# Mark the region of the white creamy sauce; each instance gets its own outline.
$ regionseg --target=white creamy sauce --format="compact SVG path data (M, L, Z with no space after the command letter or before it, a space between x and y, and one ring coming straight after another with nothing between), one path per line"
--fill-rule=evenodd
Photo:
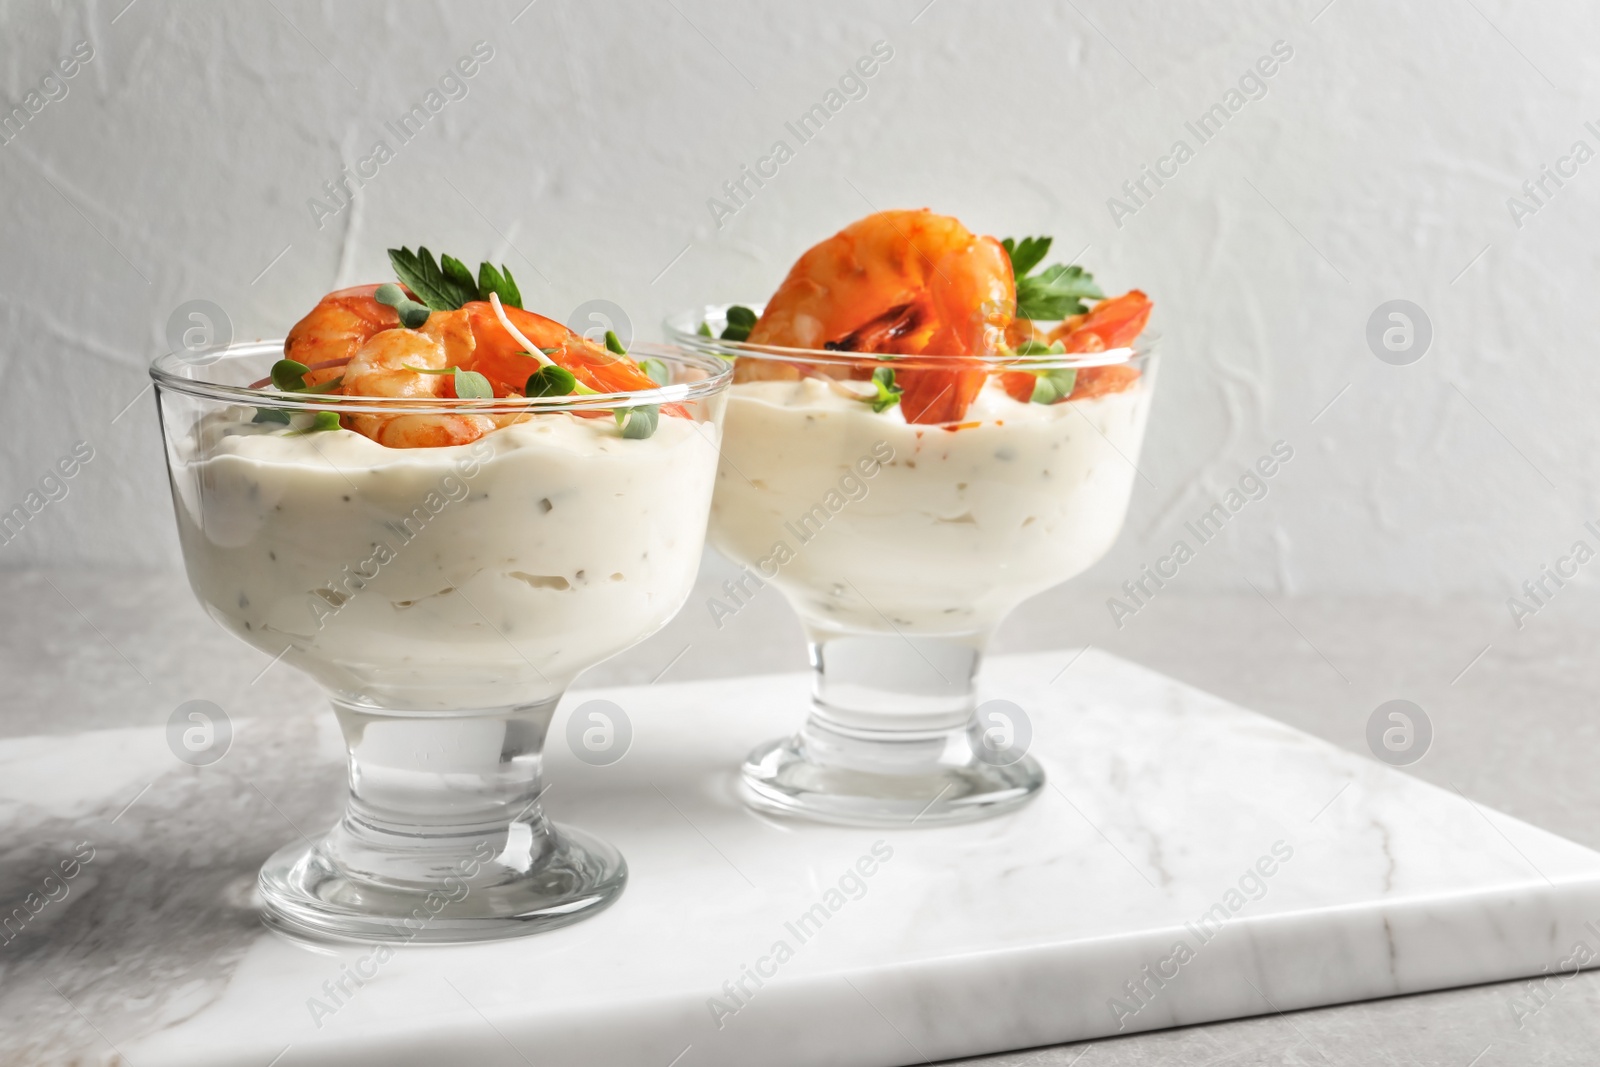
M897 405L882 413L837 393L824 379L736 383L730 393L709 536L721 551L784 591L810 623L841 631L971 634L986 631L1023 600L1079 573L1102 557L1120 532L1133 485L1150 395L1148 377L1124 392L1052 406L1017 402L992 378L969 409L961 430L907 424Z
M668 621L687 596L697 572L717 457L718 427L664 415L648 440L623 439L612 420L552 413L494 431L471 445L393 450L345 429L294 436L253 427L234 412L209 418L180 446L179 525L192 586L213 616L253 645L307 671L341 697L396 708L466 710L546 699L560 693L578 672L636 642Z

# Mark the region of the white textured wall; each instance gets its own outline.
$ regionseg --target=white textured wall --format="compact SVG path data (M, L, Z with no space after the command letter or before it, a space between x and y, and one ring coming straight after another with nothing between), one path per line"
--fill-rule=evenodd
M94 55L0 152L0 510L10 509L79 440L97 455L0 555L0 563L172 564L176 551L150 395L136 401L173 309L194 298L224 306L239 337L278 336L329 287L387 277L383 248L404 242L510 262L532 307L561 316L591 297L619 302L648 337L665 311L706 300L765 297L801 248L875 207L932 205L992 234L1053 233L1065 255L1080 249L1108 288L1149 290L1166 340L1158 403L1129 533L1095 578L1113 585L1155 558L1277 438L1291 442L1296 456L1184 573L1186 583L1298 590L1468 590L1505 592L1564 550L1596 516L1600 354L1595 353L1599 160L1588 163L1518 228L1506 200L1581 139L1600 148L1593 4L1466 0L1257 3L975 3L953 0L776 5L688 0L384 5L283 0L209 5L114 0L102 5L0 4L0 94L16 103L83 40ZM1411 367L1380 364L1364 341L1368 314L1392 297L1418 302L1434 323L1432 350ZM816 139L802 146L784 129L881 40L894 54ZM1222 96L1278 40L1294 57L1203 147L1183 126ZM480 40L494 55L414 141L403 145L382 125L418 102ZM1181 137L1198 151L1147 204L1115 226L1106 200ZM349 207L316 225L306 202L383 138L395 152ZM783 138L796 155L719 229L706 201Z

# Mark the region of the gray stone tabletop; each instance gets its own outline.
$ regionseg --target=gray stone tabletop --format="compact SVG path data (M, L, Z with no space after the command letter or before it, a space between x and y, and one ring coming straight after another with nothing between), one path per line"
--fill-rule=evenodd
M1499 600L1243 596L1172 590L1117 630L1100 594L1068 585L1028 604L1003 627L996 651L1035 651L1088 644L1139 662L1359 753L1366 751L1366 720L1380 703L1401 696L1424 707L1434 727L1431 749L1407 772L1586 845L1600 849L1600 785L1593 774L1600 667L1591 653L1600 635L1600 600L1576 589L1518 631ZM274 747L251 746L256 757L179 789L129 800L157 808L159 832L120 841L111 827L101 863L85 866L73 906L0 950L0 1063L118 1063L102 1032L127 1013L181 1019L217 997L257 926L245 902L256 865L297 825L326 821L342 800L336 761L273 759ZM271 744L286 752L320 751L311 717L321 702L312 684L230 638L202 614L179 573L0 571L0 738L159 725L186 699L211 699L235 718L278 721ZM1532 990L1528 983L1505 983L965 1060L998 1065L1274 1064L1585 1065L1598 1061L1600 979L1592 973ZM582 678L583 686L804 669L805 659L795 618L770 589L718 629L704 603L729 575L726 564L710 555L694 597L667 629ZM27 891L38 849L0 841L0 890L7 901ZM194 922L201 898L232 900L232 923ZM154 897L164 901L157 909L127 905Z

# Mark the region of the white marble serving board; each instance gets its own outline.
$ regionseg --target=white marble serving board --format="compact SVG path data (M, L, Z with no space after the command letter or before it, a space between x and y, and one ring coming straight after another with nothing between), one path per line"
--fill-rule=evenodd
M157 903L207 874L204 839L243 819L281 841L336 811L339 751L332 725L240 724L233 753L211 769L179 766L155 729L0 742L0 836L50 841L102 834L105 845L58 912L79 908L92 922L44 913L13 963L0 945L0 1007L55 1019L94 1056L139 1067L498 1064L671 1065L897 1065L1537 974L1570 957L1575 943L1600 948L1600 854L1114 657L1090 650L1000 658L987 665L985 692L1026 708L1051 787L1019 814L951 829L853 830L765 819L739 804L732 768L753 744L797 725L809 682L798 674L571 693L551 732L548 806L555 816L602 834L625 850L632 880L616 907L575 927L489 946L403 948L380 964L368 948L312 948L253 927L245 902L248 872L273 839L230 859L229 880L175 908ZM563 726L573 707L600 696L617 702L633 721L632 749L612 766L585 766L566 749ZM116 877L147 840L162 862L138 879ZM55 1062L44 1048L12 1041L5 1062ZM353 968L376 975L347 993L328 990ZM195 846L176 845L161 829L182 820ZM110 827L105 822L150 780L156 784ZM801 930L797 920L819 903L827 917ZM168 925L167 935L139 934L138 922Z

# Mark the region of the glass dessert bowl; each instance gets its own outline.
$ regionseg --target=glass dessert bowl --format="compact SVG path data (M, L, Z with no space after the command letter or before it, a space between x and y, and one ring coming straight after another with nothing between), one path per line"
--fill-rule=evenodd
M1123 525L1148 414L1156 360L1147 346L1131 347L1148 314L1149 302L1135 292L1096 323L1090 311L1051 332L1030 321L1019 342L1014 318L999 351L953 357L762 344L749 327L769 320L771 306L711 306L669 318L668 339L736 360L708 537L745 572L734 583L746 596L767 583L778 587L802 619L814 672L812 710L797 734L757 747L741 768L748 803L762 810L851 825L930 825L978 819L1013 809L1036 795L1045 778L1036 761L978 722L975 677L996 624L1022 601L1082 572L1106 554ZM1080 334L1121 318L1099 338Z
M588 834L549 822L540 806L542 745L558 701L576 674L664 626L686 599L697 571L714 477L728 366L718 358L662 346L633 352L652 375L649 389L520 395L391 397L340 394L285 365L282 342L230 346L199 361L182 352L152 363L182 549L191 585L211 617L252 646L308 673L328 692L348 747L350 795L345 815L325 837L285 847L267 861L258 879L269 922L302 935L394 941L465 941L517 935L576 921L609 905L626 885L626 865L617 850ZM457 443L410 447L379 443L463 423L479 427ZM389 326L390 339L427 347L415 338L450 327L447 313L421 332ZM348 380L378 340L373 339L343 365ZM458 374L452 392L479 393Z

